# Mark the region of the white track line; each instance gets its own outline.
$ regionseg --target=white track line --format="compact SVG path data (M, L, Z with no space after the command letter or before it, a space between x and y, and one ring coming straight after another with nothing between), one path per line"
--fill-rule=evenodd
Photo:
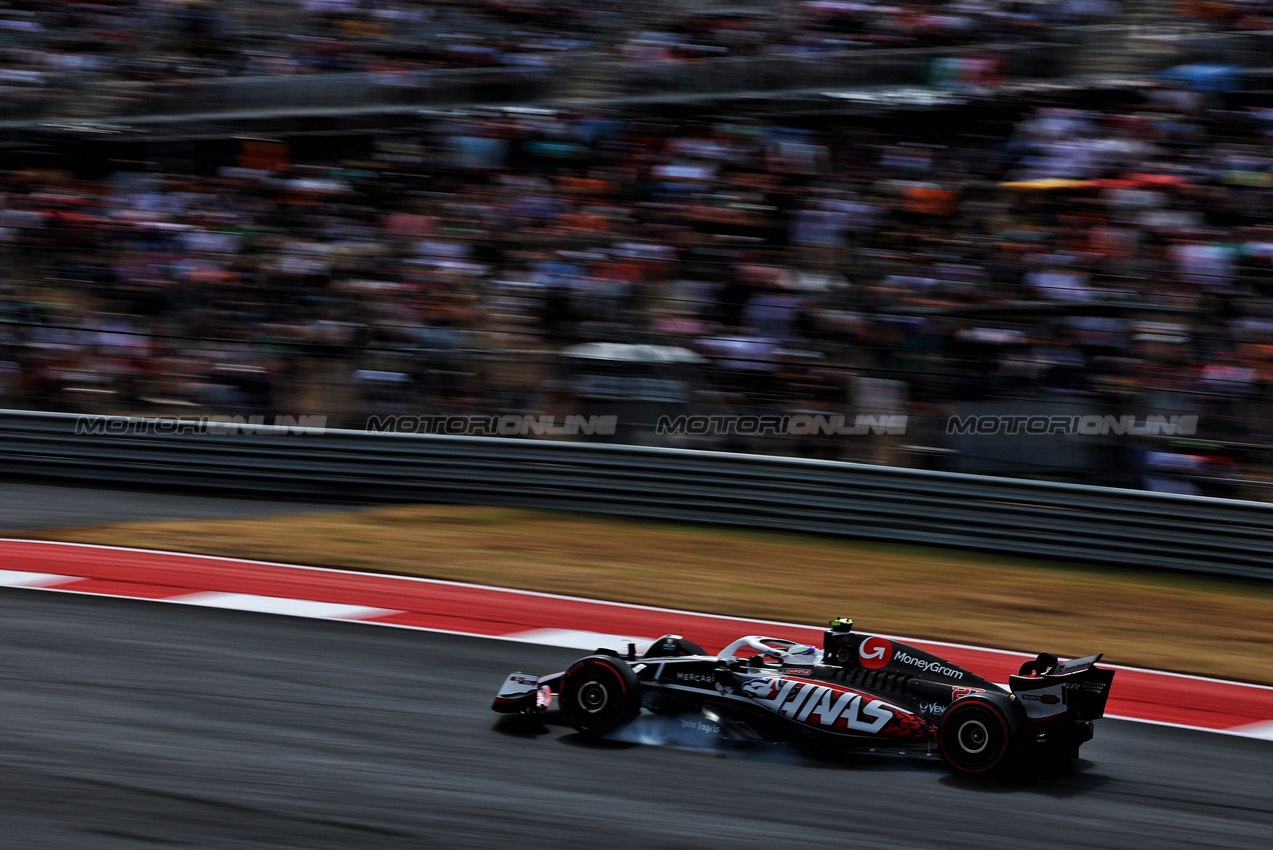
M790 628L820 629L819 626L689 611L685 610L532 591L515 588L494 586L393 574L304 565L183 552L58 541L47 541L18 538L0 538L0 543L9 542L130 552L280 567L326 573L364 576L377 575L392 579L437 585L480 589L518 595L590 603L615 607L752 623ZM957 648L1033 659L1038 653L1019 650L1009 650L929 639L881 634L879 636L907 643ZM1107 664L1110 668L1266 690L1273 690L1273 686L1202 676L1121 665Z
M11 570L0 570L0 586L39 588L81 580L75 577L63 575Z
M309 600L222 592L200 592L178 596L170 597L165 601L178 603L235 610L303 617L333 619L357 620L398 613L397 610L372 607L313 601Z
M1263 739L1273 741L1273 721L1264 721L1239 727L1231 731L1250 737L1262 738Z
M1258 728L1251 732L1253 727L1260 727L1273 724L1260 723L1228 729L1222 729L1126 716L1106 714L1103 718L1114 720L1159 726L1178 729L1224 735L1249 739L1268 740L1273 740L1273 730L1262 731Z
M658 638L642 638L576 630L543 628L524 631L505 635L506 639L534 644L589 651L599 648L610 648L625 652L628 643L634 643L637 653L644 653Z
M209 592L152 601L162 601L295 616L350 620L368 619L398 612L394 610L238 594L222 594ZM759 625L806 629L818 628L812 625L738 617L508 588L392 574L378 574L391 579L446 586L472 588L524 596L575 601L629 609L752 623ZM550 646L588 650L632 639L621 636L579 631L544 629L499 636L396 624L374 623L378 625ZM378 575L368 572L182 552L57 541L41 541L18 538L0 538L0 542L47 545L164 555L215 561L224 561L347 575ZM1106 714L1112 719L1266 740L1273 738L1273 721L1226 730ZM0 570L0 586L58 589L48 585L81 580L73 576ZM1173 672L1110 664L1109 668L1273 691L1271 686ZM1035 653L983 647L967 644L889 635L880 636L905 642L947 647L1022 657L1033 657Z

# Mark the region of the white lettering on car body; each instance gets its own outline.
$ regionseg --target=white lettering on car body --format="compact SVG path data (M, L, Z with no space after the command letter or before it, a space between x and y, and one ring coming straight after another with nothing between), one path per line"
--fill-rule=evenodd
M743 683L743 692L756 701L765 704L784 716L803 722L839 730L872 733L878 732L893 719L895 712L904 711L878 699L859 693L796 680L764 677Z
M945 666L939 661L927 661L911 656L905 652L896 652L893 657L894 661L909 665L928 673L932 673L954 679L962 679L964 675L963 671Z

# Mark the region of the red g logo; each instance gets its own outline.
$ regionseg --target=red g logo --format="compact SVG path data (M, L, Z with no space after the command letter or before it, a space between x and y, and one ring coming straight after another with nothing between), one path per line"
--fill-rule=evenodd
M859 646L859 657L863 666L872 669L878 669L887 665L893 656L893 647L890 641L879 637L873 636L865 639Z

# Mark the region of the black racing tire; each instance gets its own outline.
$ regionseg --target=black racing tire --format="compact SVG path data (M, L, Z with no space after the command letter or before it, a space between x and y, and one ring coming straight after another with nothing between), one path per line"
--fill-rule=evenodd
M558 695L558 704L563 716L572 727L581 733L592 736L602 736L634 720L642 710L639 679L626 662L616 657L605 655L594 655L576 661L567 670Z
M642 657L647 658L677 657L690 656L708 656L707 651L700 645L683 637L672 635L666 635L653 642Z
M1030 676L1043 675L1053 668L1059 662L1057 656L1046 653L1041 653L1037 658L1024 662L1019 669L1019 675L1024 676Z
M968 775L1001 775L1011 772L1020 756L1019 736L1016 732L1017 725L1009 712L1012 705L971 695L955 701L945 712L938 729L938 743L943 756L954 769Z

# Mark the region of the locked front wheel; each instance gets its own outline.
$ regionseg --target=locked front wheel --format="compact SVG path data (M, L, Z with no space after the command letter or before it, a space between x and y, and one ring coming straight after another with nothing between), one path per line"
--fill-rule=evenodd
M635 719L640 712L641 698L637 676L627 664L619 658L603 655L585 657L574 663L567 671L558 696L558 704L565 719L578 731L587 735L600 736L616 729Z

